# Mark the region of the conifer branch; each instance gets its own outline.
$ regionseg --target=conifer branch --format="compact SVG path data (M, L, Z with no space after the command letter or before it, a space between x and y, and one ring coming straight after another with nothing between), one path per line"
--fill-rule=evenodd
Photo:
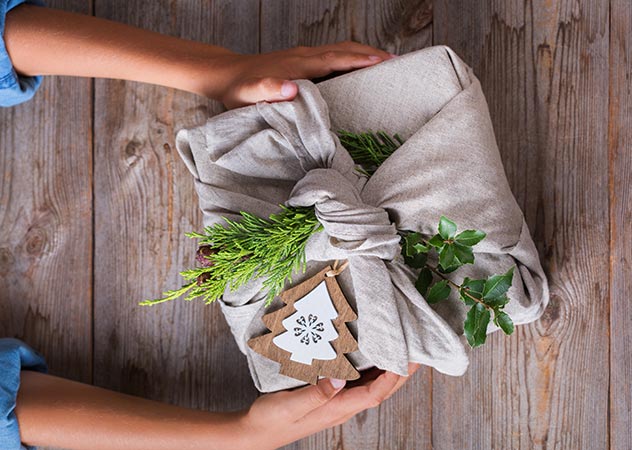
M178 289L165 292L160 299L143 301L140 305L153 305L175 299L186 294L185 300L190 300L200 297L208 304L220 298L228 288L233 292L253 279L264 277L263 286L267 293L266 303L269 304L284 288L286 281L291 281L292 273L305 269L305 246L310 236L323 228L318 221L313 208L290 208L282 206L282 211L266 220L246 212L241 213L242 219L238 221L225 219L225 224L219 223L205 229L205 233L188 233L189 237L200 239L200 249L206 249L206 255L198 256L198 261L202 263L202 267L184 271L180 273L188 283Z

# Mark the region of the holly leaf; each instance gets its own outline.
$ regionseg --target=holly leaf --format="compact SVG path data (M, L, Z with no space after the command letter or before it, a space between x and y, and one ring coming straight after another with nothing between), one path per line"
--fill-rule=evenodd
M482 299L482 292L485 284L485 280L473 280L466 277L461 284L461 288L459 292L461 300L468 306L472 306L476 303L471 297L478 299Z
M465 290L459 290L460 298L467 306L472 306L476 304L477 302L467 295Z
M481 298L484 287L486 280L480 279L470 279L469 277L465 277L461 285L463 288L467 288L470 293L474 294L478 294L476 298Z
M455 258L459 261L459 265L470 264L474 262L474 257L473 252L471 247L455 242L454 244L450 244L454 247Z
M415 286L421 295L425 298L429 287L432 282L433 278L432 273L429 268L423 268L420 273L416 281Z
M462 244L454 243L446 243L439 251L439 263L441 268L444 273L448 273L453 271L465 264L470 264L474 262L474 256L471 248Z
M512 267L504 274L491 276L486 280L483 292L483 299L486 301L492 301L497 298L505 295L511 286L513 277L514 267Z
M514 325L512 320L508 314L502 311L495 310L494 322L505 334L510 335L514 332Z
M404 256L409 256L409 257L413 256L418 252L415 248L415 244L420 243L422 238L420 234L415 232L408 234L404 237L404 241L403 250Z
M454 246L449 244L445 244L439 251L439 263L442 269L446 270L454 266L458 266L455 262L455 255Z
M472 306L467 314L464 324L464 333L470 346L474 348L479 346L485 343L487 329L491 316L489 311L481 303L477 303Z
M430 250L430 246L426 245L421 242L418 242L413 245L415 251L416 251L420 253L426 253Z
M404 256L404 260L407 265L413 268L419 269L425 267L427 260L427 253L416 253L412 256Z
M489 306L493 308L503 308L509 301L508 297L505 295L504 295L491 299L484 299L483 301Z
M438 234L436 234L429 240L429 244L434 247L439 248L443 247L444 243L444 241L442 237Z
M439 267L438 269L441 273L446 274L453 272L462 266L460 264L456 264L449 267L444 269L445 268Z
M438 229L440 236L445 240L453 239L455 236L457 228L456 224L452 221L444 216L441 216Z
M448 284L447 280L441 280L432 286L426 297L426 301L430 304L436 303L445 299L449 296L451 290Z
M455 241L463 245L471 247L475 245L481 241L486 237L486 233L478 230L467 230L460 233L455 237Z

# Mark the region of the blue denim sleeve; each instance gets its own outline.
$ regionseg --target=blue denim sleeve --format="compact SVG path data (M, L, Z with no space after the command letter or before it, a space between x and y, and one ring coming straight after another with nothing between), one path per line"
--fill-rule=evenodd
M0 106L3 107L13 106L31 99L40 85L42 80L42 76L28 77L23 77L18 75L14 69L6 48L4 41L4 32L6 15L10 10L23 3L33 4L41 6L45 4L40 0L0 0L0 35L3 39L0 39Z
M46 372L46 366L43 357L22 342L16 339L4 338L0 340L0 448L4 450L20 450L21 446L19 429L15 413L16 399L20 383L20 376L21 370L32 370Z

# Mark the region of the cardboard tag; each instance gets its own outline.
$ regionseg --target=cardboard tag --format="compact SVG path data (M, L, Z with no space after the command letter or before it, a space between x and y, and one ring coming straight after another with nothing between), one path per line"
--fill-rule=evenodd
M287 305L262 317L264 323L271 332L248 341L248 345L256 352L272 360L279 362L281 374L315 385L320 377L326 377L350 380L358 379L360 375L344 354L358 350L357 342L346 326L346 322L357 320L357 316L348 303L336 280L337 270L328 266L313 277L283 292L279 297Z

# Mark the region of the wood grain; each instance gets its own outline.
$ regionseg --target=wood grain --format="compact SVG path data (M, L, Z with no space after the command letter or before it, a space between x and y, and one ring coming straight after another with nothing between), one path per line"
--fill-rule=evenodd
M519 328L512 338L494 334L483 348L472 352L470 371L462 379L448 378L423 367L394 397L343 425L285 447L289 449L614 449L632 448L630 380L632 376L632 308L628 299L632 281L632 199L632 133L632 19L628 0L523 0L443 1L433 3L429 0L333 0L107 1L49 0L49 6L90 13L94 2L97 15L175 35L217 44L248 53L352 39L402 54L434 43L450 45L476 71L485 90L510 184L523 210L551 280L552 302L539 323ZM174 130L199 123L221 110L216 104L194 96L135 83L99 80L95 85L93 102L92 81L50 76L32 102L0 112L0 336L17 336L44 353L54 374L90 382L106 387L187 406L218 410L245 408L256 396L245 362L217 306L181 302L143 309L137 303L181 282L176 273L194 260L195 243L182 238L182 233L201 226L191 178L173 149Z
M495 334L484 348L471 352L471 367L464 377L457 379L436 375L433 384L433 442L435 449L553 449L603 449L608 447L608 328L608 192L607 123L602 119L608 115L608 6L605 2L577 1L488 1L473 3L457 1L435 2L434 42L450 45L479 75L490 106L491 114L510 183L537 243L551 282L551 302L540 322L521 328L510 338Z
M417 1L380 0L372 2L324 0L277 0L261 2L261 51L266 52L301 45L310 46L321 45L349 39L382 48L397 55L432 45L432 2L427 0ZM430 369L422 367L394 396L377 408L359 414L341 427L319 433L283 448L290 449L386 449L431 449L431 433L432 407Z
M91 380L92 358L92 205L92 153L91 80L50 77L46 79L33 100L15 107L0 109L0 227L0 336L12 336L22 339L44 355L53 374L87 382ZM82 12L90 12L90 1L50 1L50 6Z
M622 0L611 0L610 56L610 113L609 117L610 181L610 250L611 254L610 277L611 284L610 289L610 420L611 424L610 437L610 449L632 449L632 391L629 384L632 379L632 306L630 302L630 293L632 289L632 90L632 13L629 2Z
M317 46L347 40L352 40L377 47L396 54L405 53L428 46L432 43L432 0L383 0L367 2L356 0L275 0L263 2L261 12L261 52L267 52L301 45L308 46Z
M357 315L351 308L334 276L326 276L328 272L333 271L332 267L328 266L312 277L295 286L281 293L280 298L286 306L264 315L261 319L270 332L251 339L247 342L248 346L256 352L272 360L280 363L280 373L316 386L319 377L335 378L345 380L355 380L359 378L360 374L344 355L358 350L358 344L345 323L357 320ZM337 338L330 342L335 351L336 358L329 360L322 360L314 359L311 364L304 364L290 360L292 354L276 345L272 340L277 336L287 331L282 322L297 311L294 304L316 288L322 282L326 282L326 288L333 303L335 310L338 314L332 322L338 334Z
M245 357L240 353L217 305L207 306L202 303L178 301L156 307L140 307L137 302L149 298L157 298L162 291L181 285L179 270L194 265L196 242L184 237L184 232L201 229L201 218L191 176L173 148L176 130L202 123L222 109L203 98L167 89L119 81L98 80L96 84L95 119L95 383L101 386L185 406L215 410L243 409L257 396L247 368ZM258 1L185 2L181 1L128 2L122 1L99 1L96 6L96 15L165 33L217 44L241 51L256 52L258 43Z

